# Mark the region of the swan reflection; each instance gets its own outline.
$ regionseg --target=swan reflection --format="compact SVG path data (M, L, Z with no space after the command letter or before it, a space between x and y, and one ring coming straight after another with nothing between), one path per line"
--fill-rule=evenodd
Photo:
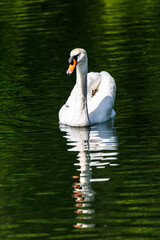
M113 121L109 121L104 123L99 124L89 127L78 128L61 125L60 129L65 132L65 138L67 138L68 151L74 151L78 152L77 157L78 162L74 164L77 168L77 172L79 172L78 176L73 176L74 181L73 188L73 196L76 202L75 206L76 208L75 212L78 223L73 226L76 228L95 228L94 218L95 214L95 210L93 209L92 204L95 198L95 192L92 188L91 183L96 182L109 181L110 179L105 176L102 178L92 178L92 169L95 168L99 169L104 168L108 165L109 166L118 166L117 160L118 150L118 142L115 130L113 126Z

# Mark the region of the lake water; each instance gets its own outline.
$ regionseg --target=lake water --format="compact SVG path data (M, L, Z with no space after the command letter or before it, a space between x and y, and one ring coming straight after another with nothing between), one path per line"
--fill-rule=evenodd
M68 239L151 240L160 240L160 84L160 0L144 0L138 1L118 0L82 1L58 0L25 0L21 1L1 0L0 5L0 172L0 239L15 240L33 239L56 240ZM89 61L89 71L109 71L116 81L117 91L115 108L117 117L112 121L86 128L73 128L60 126L58 120L58 111L65 102L75 83L75 72L70 77L66 75L68 64L69 52L77 46L87 50Z

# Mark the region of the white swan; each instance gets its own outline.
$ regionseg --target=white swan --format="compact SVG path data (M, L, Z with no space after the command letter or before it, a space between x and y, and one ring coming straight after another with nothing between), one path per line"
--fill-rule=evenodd
M59 120L61 124L66 124L66 125L79 127L86 126L106 121L115 116L115 112L113 109L115 98L116 89L116 85L114 80L111 75L107 72L103 71L99 73L91 72L87 74L88 70L88 62L87 55L85 50L80 48L75 48L77 49L72 50L70 54L69 63L69 67L66 74L71 74L76 66L76 83L66 103L62 107L59 112Z

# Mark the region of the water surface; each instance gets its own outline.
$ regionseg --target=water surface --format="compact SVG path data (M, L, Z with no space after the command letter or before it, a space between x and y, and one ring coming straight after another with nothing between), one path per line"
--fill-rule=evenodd
M159 67L160 57L160 20L159 16L160 5L158 0L144 0L137 2L124 0L102 1L57 1L41 0L19 1L1 0L0 6L0 151L0 239L51 239L109 239L113 240L126 239L155 240L160 238L160 149L160 107L159 103L160 81L160 71ZM72 128L58 125L58 111L65 102L75 83L75 73L69 77L65 74L67 69L69 53L74 47L81 47L87 50L89 61L89 71L109 71L116 81L117 91L115 109L117 114L115 120L87 128Z

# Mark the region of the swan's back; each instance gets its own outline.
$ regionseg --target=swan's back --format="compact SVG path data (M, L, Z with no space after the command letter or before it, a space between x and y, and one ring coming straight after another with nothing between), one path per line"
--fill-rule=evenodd
M106 121L111 118L115 115L115 111L113 109L114 104L115 100L116 86L115 82L111 75L107 72L103 71L99 73L93 73L95 72L88 73L87 78L88 91L87 96L87 101L88 109L89 119L91 123L92 124Z

